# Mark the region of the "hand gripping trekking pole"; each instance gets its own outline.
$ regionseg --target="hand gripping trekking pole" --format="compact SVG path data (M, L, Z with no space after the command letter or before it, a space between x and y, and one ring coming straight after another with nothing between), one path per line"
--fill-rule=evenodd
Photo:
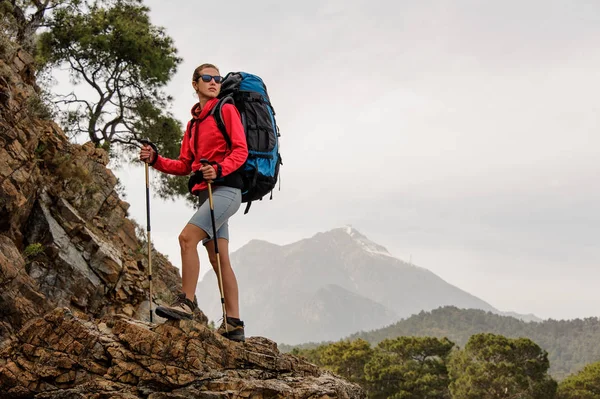
M212 193L211 180L207 180L208 191L209 195L209 203L210 207L212 224L214 245L217 263L219 286L221 296L221 300L223 313L223 317L226 333L228 333L227 315L226 310L222 276L220 258L218 247L218 243L215 218L214 213L214 206ZM206 159L201 159L200 162L204 165L210 165L210 162Z
M146 202L147 224L147 241L148 263L149 296L149 300L150 322L153 322L152 297L152 274L151 251L151 233L150 216L149 173L149 167L148 162L145 162L145 171L146 193ZM147 139L141 139L140 143L151 146L157 155L158 153L157 147L151 142Z

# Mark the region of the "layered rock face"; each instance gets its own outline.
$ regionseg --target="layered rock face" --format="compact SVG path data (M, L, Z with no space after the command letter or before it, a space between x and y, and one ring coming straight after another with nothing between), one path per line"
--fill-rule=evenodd
M94 316L118 313L133 316L145 309L148 316L148 272L145 257L146 246L138 240L135 224L126 217L129 204L121 200L116 191L117 179L108 168L108 154L90 143L82 146L70 144L62 131L54 122L37 118L33 104L37 97L34 82L28 81L31 58L21 51L16 53L9 65L0 59L0 89L9 95L1 96L0 143L0 252L0 274L2 289L0 293L0 338L12 333L32 317L41 315L57 306L72 306ZM170 300L179 277L176 269L154 251L155 290Z
M179 271L157 251L152 251L153 297L149 302L147 250L142 229L127 217L128 204L119 198L116 178L108 168L108 153L90 144L72 145L57 124L43 117L30 56L16 47L4 47L0 59L0 398L361 398L365 395L358 387L290 355L279 353L275 343L265 338L251 337L244 343L231 342L214 333L202 311L197 311L192 320L179 322L167 321L156 316L149 322L150 307L171 302L180 285Z
M290 355L280 353L273 342L261 337L251 337L244 343L234 343L216 334L204 324L193 321L171 321L161 324L153 324L124 317L108 317L98 321L76 316L67 308L58 308L43 317L30 321L19 333L16 339L1 350L0 385L4 389L5 397L20 398L169 398L358 398L363 397L359 388Z

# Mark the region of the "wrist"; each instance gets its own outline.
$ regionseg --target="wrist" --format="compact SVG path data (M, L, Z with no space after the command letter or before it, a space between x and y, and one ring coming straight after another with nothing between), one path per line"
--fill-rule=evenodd
M150 165L148 166L153 166L156 162L158 159L159 155L157 151L156 151L152 153L154 154L153 159L151 159L151 160L148 164Z
M222 169L221 165L215 162L212 166L215 171L216 175L216 179L218 179L222 177Z

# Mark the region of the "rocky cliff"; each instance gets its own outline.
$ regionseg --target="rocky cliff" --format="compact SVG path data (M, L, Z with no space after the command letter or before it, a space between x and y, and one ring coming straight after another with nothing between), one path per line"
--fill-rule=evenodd
M193 320L182 322L166 321L155 316L149 323L148 274L143 231L127 215L128 204L120 199L116 189L118 181L109 169L107 153L91 144L77 145L70 143L58 125L46 118L36 84L32 57L5 40L0 49L0 398L361 398L365 395L359 388L292 356L280 353L275 343L263 337L250 337L246 343L233 343L214 333L202 312L198 311ZM179 272L161 254L152 251L153 289L152 307L171 301L180 282Z

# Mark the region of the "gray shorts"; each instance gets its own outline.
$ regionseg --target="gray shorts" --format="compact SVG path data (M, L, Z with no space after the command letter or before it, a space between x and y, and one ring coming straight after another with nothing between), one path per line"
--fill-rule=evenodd
M228 219L237 212L240 207L242 194L240 189L224 186L212 186L212 193L216 228L218 238L223 238L229 240ZM201 241L204 245L213 239L213 229L211 215L210 204L208 198L208 190L204 190L198 194L200 207L188 222L200 228L206 232L209 237Z

